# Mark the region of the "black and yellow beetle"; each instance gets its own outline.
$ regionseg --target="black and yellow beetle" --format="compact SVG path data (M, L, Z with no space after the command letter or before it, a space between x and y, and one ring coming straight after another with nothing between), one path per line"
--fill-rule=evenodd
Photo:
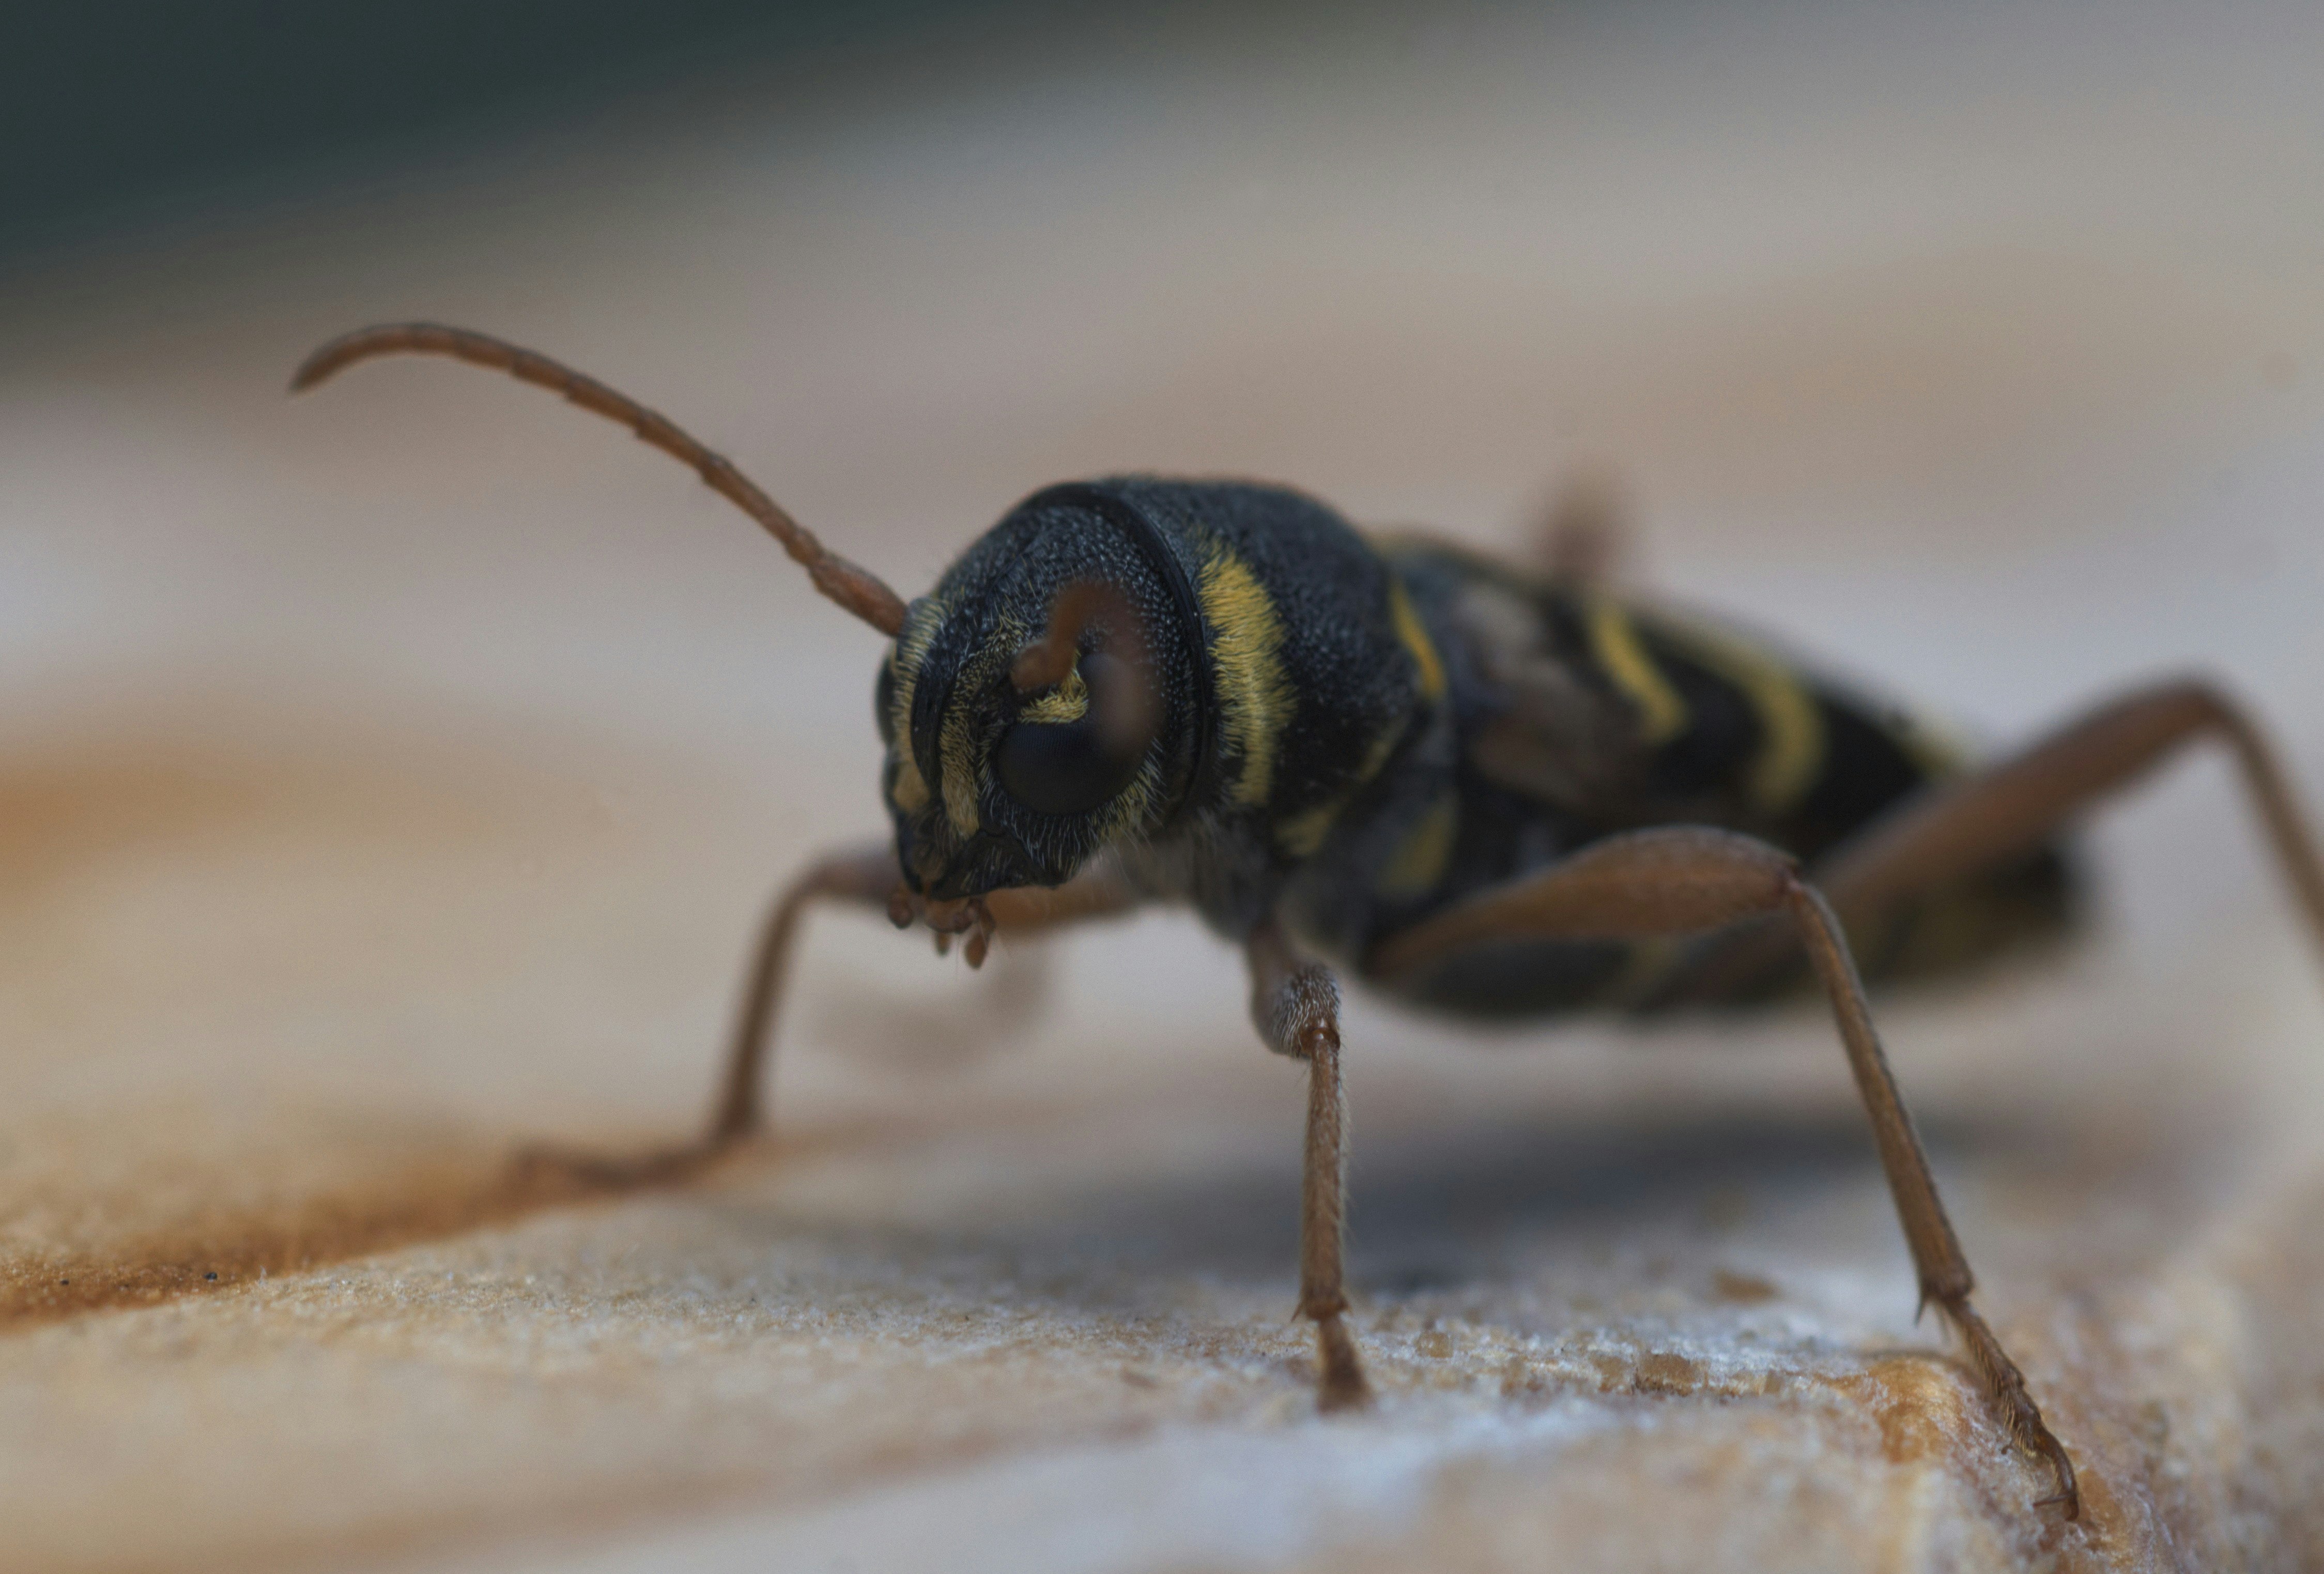
M873 575L828 551L736 470L659 415L547 358L470 331L406 323L363 329L318 349L293 379L300 390L375 355L436 353L503 370L628 425L761 521L835 600L890 638L874 699L894 842L819 858L778 900L759 948L710 1128L686 1149L603 1170L616 1179L681 1175L759 1127L761 1067L801 914L818 899L884 905L900 927L922 922L980 963L991 937L1159 903L1184 903L1248 956L1255 1025L1269 1047L1310 1063L1299 1310L1317 1325L1323 1403L1360 1403L1368 1392L1342 1292L1343 1129L1334 966L1403 999L1458 1014L1504 1016L1736 1003L1812 978L1830 998L1919 1275L1922 1295L1951 1322L2010 1432L2052 1470L2052 1505L2079 1514L2072 1465L1969 1296L1974 1284L1869 1019L1858 966L1876 977L1953 968L2059 929L2071 914L2073 877L2055 838L2076 815L2189 742L2214 736L2234 750L2292 886L2324 940L2324 873L2283 775L2254 726L2210 686L2187 680L2138 689L1998 763L1970 765L1902 718L1715 625L1635 600L1580 572L1529 573L1426 540L1369 540L1314 498L1269 485L1130 477L1050 487L1023 501L973 542L929 594L908 605Z

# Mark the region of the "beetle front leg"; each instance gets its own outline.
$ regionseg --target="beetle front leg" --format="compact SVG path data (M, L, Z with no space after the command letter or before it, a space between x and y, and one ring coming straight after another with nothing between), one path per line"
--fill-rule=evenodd
M742 1001L730 1041L711 1119L700 1145L706 1152L720 1152L754 1133L763 1123L763 1068L791 957L804 914L810 904L829 900L872 907L888 903L902 885L902 874L891 847L883 843L838 850L817 858L780 892L767 916L749 968Z
M970 965L979 965L997 931L1024 936L1130 910L1140 898L1109 865L1093 867L1056 890L1005 890L959 902L935 904L908 893L891 847L876 844L835 850L814 860L781 890L769 912L752 954L708 1124L700 1137L687 1143L626 1159L540 1151L524 1155L528 1166L553 1166L594 1187L618 1188L682 1181L763 1129L767 1063L793 956L807 912L813 906L831 903L886 910L900 928L924 922L943 939L965 933Z
M623 1158L553 1149L526 1151L519 1161L525 1169L560 1171L586 1186L615 1190L678 1182L688 1179L752 1135L763 1124L762 1088L765 1063L790 960L805 913L811 905L830 901L878 907L901 882L893 850L881 844L831 851L815 860L781 891L768 914L752 958L742 1001L729 1042L709 1121L700 1136L688 1143Z
M1345 1326L1344 1257L1346 1110L1340 1063L1337 985L1329 968L1299 956L1271 918L1261 922L1245 942L1252 985L1251 1009L1254 1024L1269 1049L1308 1062L1310 1079L1303 1171L1299 1314L1315 1322L1318 1341L1320 1407L1327 1411L1361 1405L1371 1397L1353 1338Z
M706 1153L721 1152L762 1125L764 1065L800 922L810 903L838 902L884 909L899 929L923 922L936 934L941 953L954 935L966 934L965 958L972 968L980 968L999 929L1021 936L1128 912L1140 898L1110 866L1095 866L1058 889L1001 890L979 897L939 903L913 894L905 884L892 847L881 844L834 852L815 861L781 892L770 912L753 956L710 1125L700 1146Z

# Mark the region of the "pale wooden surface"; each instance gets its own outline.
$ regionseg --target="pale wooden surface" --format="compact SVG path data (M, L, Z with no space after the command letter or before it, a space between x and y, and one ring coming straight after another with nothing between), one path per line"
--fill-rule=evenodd
M1651 571L2007 736L2129 675L2197 662L2255 695L2324 803L2315 508L2324 466L2313 36L2283 19L2091 32L2062 11L1993 29L1801 11L1747 24L1690 19L1031 32L988 51L733 84L333 208L278 210L17 282L0 347L0 1561L10 1567L1060 1569L1724 1568L2304 1568L2324 1559L2324 1357L2309 1342L2324 1280L2324 995L2221 770L2192 767L2099 828L2110 922L2084 950L1970 998L1892 1002L1886 1028L1999 1326L2085 1472L2088 1525L2059 1532L1927 1326L1833 1044L1814 1017L1480 1038L1357 1003L1350 1021L1357 1322L1385 1395L1369 1417L1315 1420L1292 1303L1299 1074L1250 1041L1233 958L1168 915L1092 933L970 977L865 919L818 927L784 1036L779 1145L687 1192L570 1206L511 1183L508 1156L528 1140L649 1141L696 1118L745 933L775 875L827 840L877 832L869 640L684 476L535 394L442 366L376 367L298 405L275 392L309 343L361 319L426 313L540 342L696 425L832 541L912 590L1016 495L1057 477L1130 465L1288 477L1360 514L1508 544L1560 472L1615 462L1642 501Z

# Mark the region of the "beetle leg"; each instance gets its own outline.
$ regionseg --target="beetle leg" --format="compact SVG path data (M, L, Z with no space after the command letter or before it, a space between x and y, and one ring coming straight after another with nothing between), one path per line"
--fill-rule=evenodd
M902 888L901 873L891 847L883 843L839 850L819 857L781 891L764 921L733 1032L711 1120L699 1145L706 1153L723 1151L752 1134L762 1123L762 1072L790 958L804 913L810 903L829 899L889 910L891 897Z
M1612 474L1593 468L1582 470L1566 482L1536 526L1538 565L1554 584L1572 590L1603 590L1625 582L1632 567L1627 500Z
M2013 756L1914 796L1822 859L1812 873L1834 910L1850 926L1877 921L1900 903L2024 854L2053 837L2066 823L2194 743L2214 737L2229 745L2280 867L2319 947L2324 947L2324 866L2283 768L2260 729L2238 706L2209 684L2190 679L2138 690L2098 708ZM1784 963L1790 936L1763 924L1716 940L1675 969L1674 997L1715 997Z
M1330 969L1298 954L1271 918L1261 921L1246 940L1254 1023L1270 1050L1307 1061L1310 1079L1303 1171L1299 1313L1315 1322L1318 1341L1320 1407L1329 1411L1362 1404L1370 1398L1360 1356L1343 1319L1348 1308L1343 1281L1346 1111L1340 1064L1337 984Z
M934 931L941 955L954 935L966 935L965 956L972 968L981 966L997 930L1021 935L1129 909L1139 898L1110 866L1097 866L1056 889L1005 890L953 902L934 903L914 895L905 887L892 847L882 844L835 853L818 860L781 893L769 914L750 971L711 1124L700 1145L715 1153L742 1139L761 1125L762 1069L799 921L810 902L834 899L881 908L900 929L920 921Z
M700 1138L684 1144L624 1158L549 1150L527 1152L521 1163L554 1166L589 1186L620 1189L680 1181L733 1148L761 1125L761 1071L788 965L807 906L825 899L882 907L901 886L899 870L891 848L877 844L829 852L808 866L779 893L764 923L727 1053L712 1118Z
M1087 868L1063 885L1055 888L1022 887L996 890L982 898L985 916L982 931L988 938L1001 933L1019 937L1096 919L1127 913L1145 900L1110 863L1099 863Z
M1367 959L1368 971L1390 975L1424 967L1481 940L1520 939L1643 940L1700 931L1759 914L1788 917L1827 993L1918 1274L1923 1305L1934 1302L1959 1332L1992 1402L2017 1443L2045 1458L2055 1477L2054 1501L2070 1519L2080 1513L2074 1471L2063 1448L2043 1421L2017 1369L1969 1301L1974 1282L1872 1023L1856 968L1837 918L1787 854L1753 838L1707 828L1676 826L1608 837L1545 870L1480 893L1380 942Z
M690 1143L630 1159L545 1153L527 1154L527 1162L556 1163L588 1184L613 1187L654 1184L681 1180L732 1149L762 1127L764 1070L789 964L806 911L816 903L836 902L883 911L900 929L925 921L941 944L965 933L971 965L980 963L999 928L1019 936L1129 909L1139 899L1109 866L1093 869L1055 890L1009 890L953 903L931 903L906 889L891 847L874 844L831 852L813 862L779 893L766 918L752 956L710 1121L701 1136Z

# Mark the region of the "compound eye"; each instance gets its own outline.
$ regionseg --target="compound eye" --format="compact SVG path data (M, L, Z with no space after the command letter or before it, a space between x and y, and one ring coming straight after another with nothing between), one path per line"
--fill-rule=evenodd
M1017 802L1038 812L1059 816L1088 813L1115 797L1136 775L1139 761L1108 756L1097 723L1086 717L1074 721L1061 723L1022 722L1012 725L1001 740L994 758L1001 785Z
M1108 697L1119 697L1120 682L1130 676L1111 670L1120 665L1100 652L1083 656L1080 663L1090 697L1089 708L1078 718L1058 722L1018 721L1002 735L993 759L1001 787L1019 803L1038 812L1063 816L1087 813L1116 797L1137 775L1144 753L1143 744L1130 749L1102 712Z

